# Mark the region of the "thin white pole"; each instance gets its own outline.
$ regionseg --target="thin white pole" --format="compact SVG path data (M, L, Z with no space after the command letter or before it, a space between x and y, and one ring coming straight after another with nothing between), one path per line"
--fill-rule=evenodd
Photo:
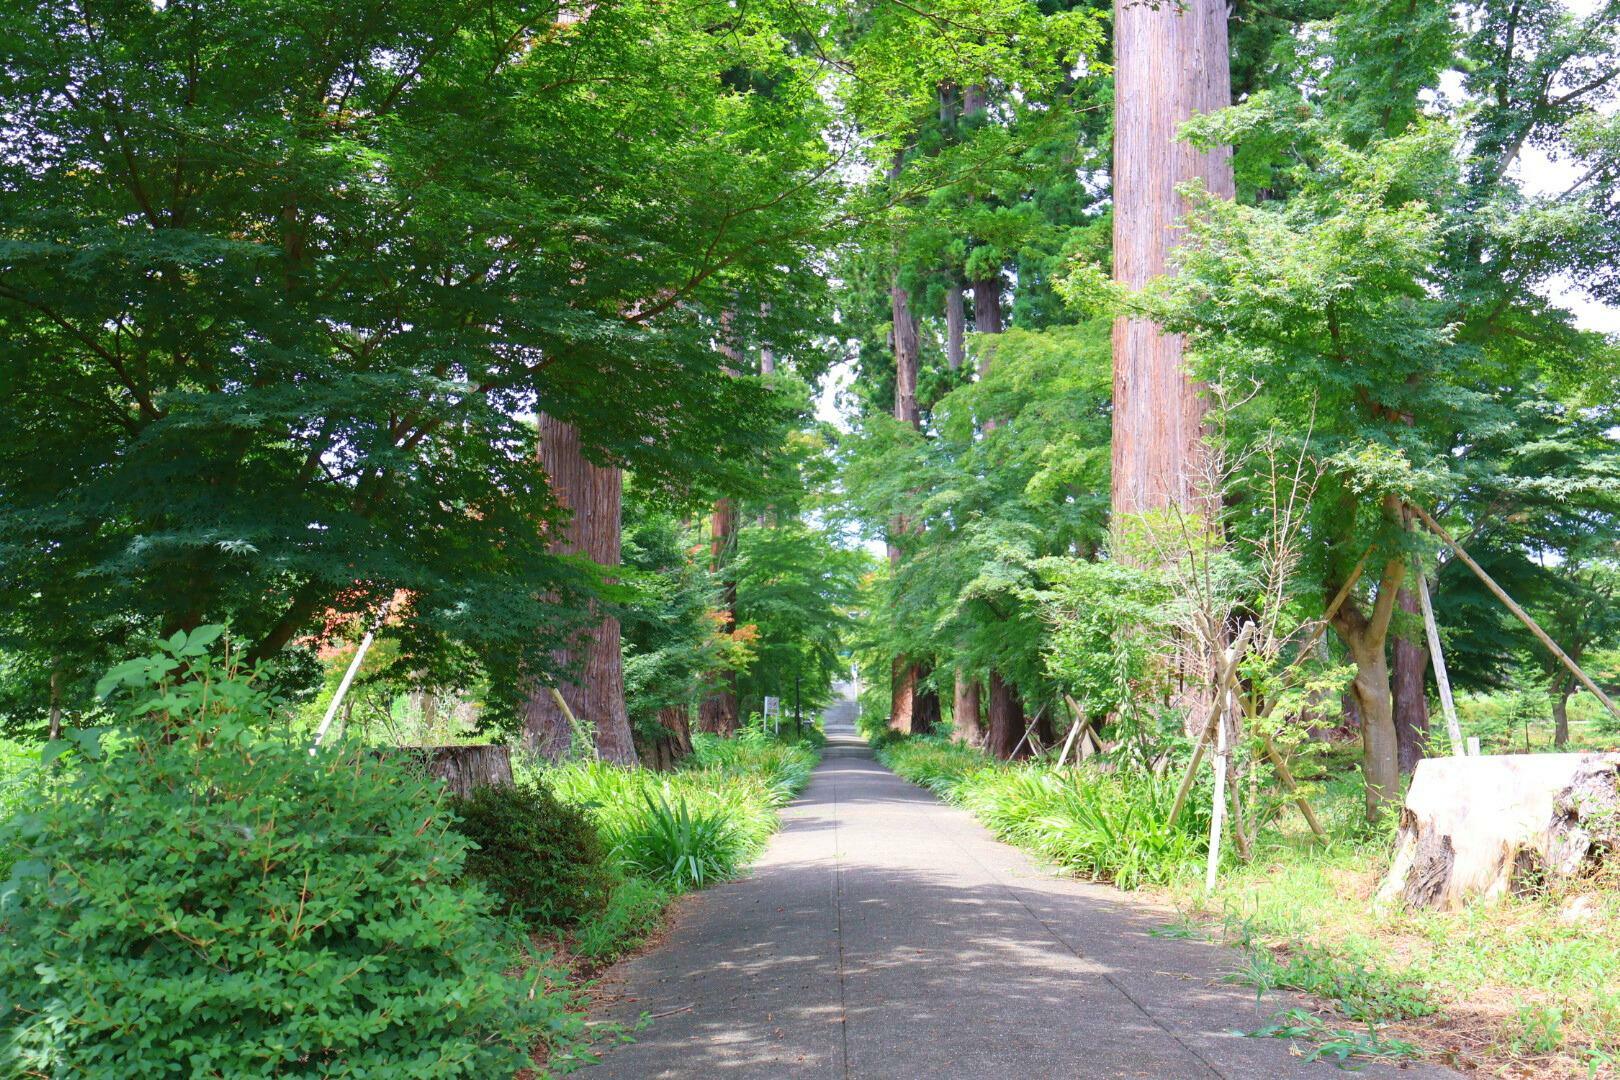
M1205 893L1214 892L1220 858L1220 848L1226 799L1227 747L1227 715L1224 707L1216 725L1215 742L1215 753L1212 759L1215 775L1211 823L1205 882ZM1223 684L1219 690L1223 706L1229 705L1229 689Z
M1442 649L1425 573L1419 565L1417 573L1420 602L1432 664L1446 723L1453 756L1465 756L1465 747Z
M392 604L392 597L381 606L372 621L338 687L316 732L310 751L313 755L324 739L374 640L376 631L381 624Z

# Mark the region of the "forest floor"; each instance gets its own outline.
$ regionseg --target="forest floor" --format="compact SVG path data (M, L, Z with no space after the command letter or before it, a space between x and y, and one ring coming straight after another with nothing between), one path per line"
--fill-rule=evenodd
M606 1050L596 1077L1148 1077L1274 1078L1337 1075L1332 1063L1308 1060L1311 1044L1242 1034L1277 1027L1276 1015L1305 1001L1284 992L1258 996L1226 980L1238 957L1229 949L1176 935L1171 910L1100 886L1057 876L1014 848L997 842L964 811L949 807L881 767L853 731L854 702L845 700L825 718L830 743L805 795L783 814L783 828L748 876L690 898L660 945L607 971L599 989L595 1019L629 1028L650 1017L633 1042ZM1372 1064L1362 1075L1448 1076L1443 1069Z

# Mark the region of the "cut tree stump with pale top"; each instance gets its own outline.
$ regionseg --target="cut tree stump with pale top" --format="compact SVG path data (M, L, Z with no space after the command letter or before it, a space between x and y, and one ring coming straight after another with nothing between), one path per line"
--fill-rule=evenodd
M1474 900L1492 901L1512 892L1558 885L1583 873L1620 837L1620 753L1587 753L1435 758L1419 762L1402 811L1395 860L1378 897L1383 902L1401 901L1411 906L1457 909Z

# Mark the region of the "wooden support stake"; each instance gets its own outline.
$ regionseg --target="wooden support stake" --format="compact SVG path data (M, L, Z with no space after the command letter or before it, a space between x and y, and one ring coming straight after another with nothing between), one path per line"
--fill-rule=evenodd
M1418 588L1427 639L1434 673L1444 715L1453 756L1464 756L1465 751L1452 690L1445 663L1425 573L1420 564L1417 568Z
M591 748L593 759L600 760L600 753L593 733L584 727L573 712L558 688L552 685L549 689L555 703L566 718L575 739L589 744Z
M1205 745L1224 707L1225 687L1232 677L1237 663L1255 630L1255 624L1251 622L1245 624L1232 648L1221 660L1221 668L1215 686L1215 701L1195 744L1194 750L1174 800L1168 822L1172 827L1178 819L1194 782L1197 769L1203 757Z
M1462 547L1421 507L1409 504L1411 508L1419 517L1473 572L1487 587L1562 663L1616 718L1620 718L1620 709L1554 641L1524 609L1518 605Z
M1205 893L1213 892L1217 878L1226 795L1227 726L1222 715L1228 697L1224 684L1216 697L1220 704L1216 709L1215 742L1215 778L1205 880Z
M1295 802L1317 839L1327 842L1327 834L1309 803L1299 791L1297 782L1285 760L1277 749L1270 734L1264 736L1264 746L1267 756L1285 787L1295 795Z

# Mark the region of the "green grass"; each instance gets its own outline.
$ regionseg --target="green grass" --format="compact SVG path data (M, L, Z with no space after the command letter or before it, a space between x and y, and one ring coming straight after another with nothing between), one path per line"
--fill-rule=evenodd
M656 925L665 906L678 894L733 876L761 851L778 825L778 812L805 787L819 755L806 743L781 741L752 730L729 740L706 734L694 735L694 754L674 772L660 773L594 761L576 761L553 765L518 762L519 775L535 774L561 801L585 809L601 836L618 880L605 910L573 930L573 951L596 961L605 961L634 947Z
M1332 840L1326 847L1310 843L1301 832L1267 833L1253 863L1228 865L1213 896L1187 880L1175 884L1171 893L1186 916L1203 918L1246 954L1236 976L1258 989L1273 986L1303 990L1332 1001L1347 1020L1364 1024L1379 1038L1386 1027L1446 1058L1509 1074L1560 1077L1608 1075L1620 1056L1620 881L1591 881L1578 896L1518 897L1453 913L1378 906L1371 899L1387 867L1391 845L1388 830L1369 831L1356 821L1361 798L1355 775L1338 778L1314 797L1319 812L1330 825ZM1575 919L1567 913L1578 898L1585 915Z

